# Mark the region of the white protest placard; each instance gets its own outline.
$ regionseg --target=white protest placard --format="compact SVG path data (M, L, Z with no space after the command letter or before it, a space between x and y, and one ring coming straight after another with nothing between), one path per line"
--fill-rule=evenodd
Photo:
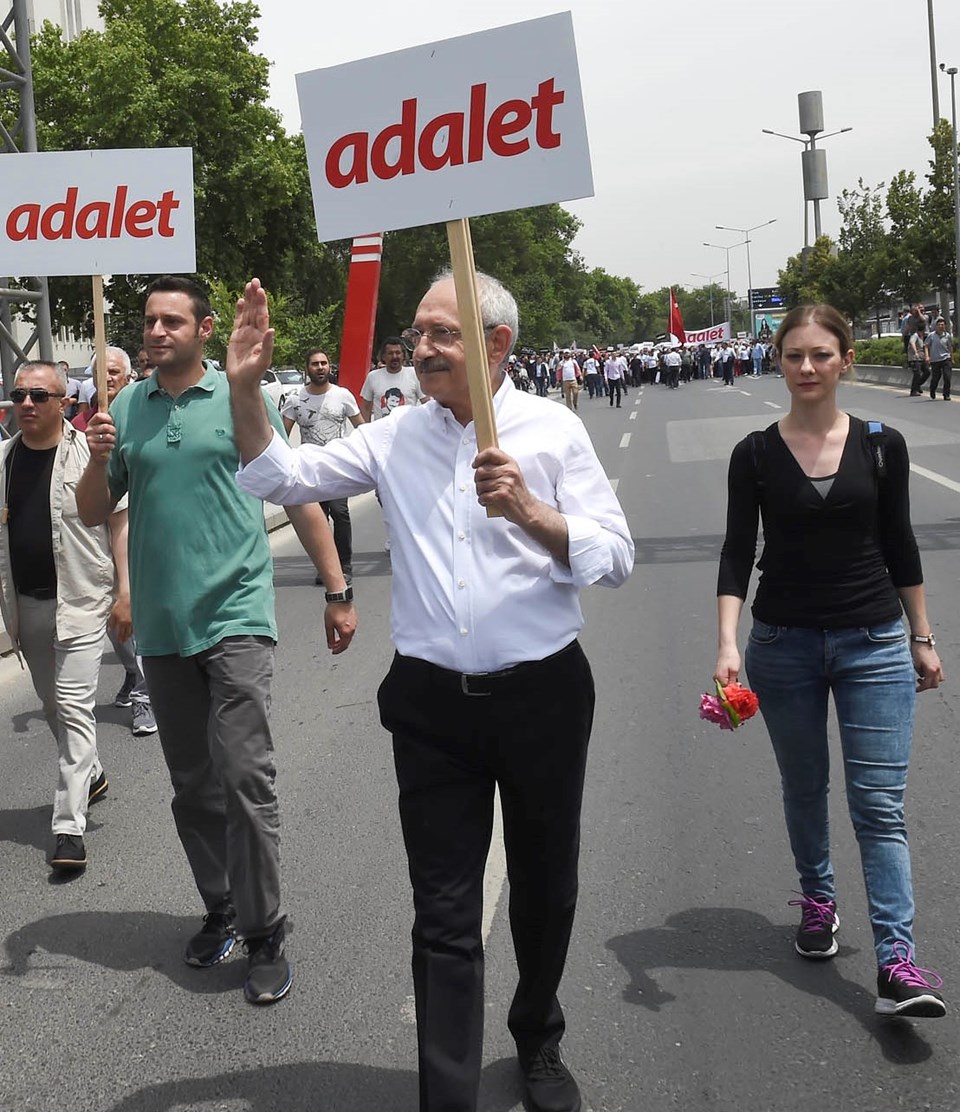
M53 276L137 273L192 273L196 268L192 149L168 148L31 153L0 156L0 258L4 274Z
M297 75L297 83L319 241L336 240L366 233L442 222L593 195L593 184L571 14L567 12Z

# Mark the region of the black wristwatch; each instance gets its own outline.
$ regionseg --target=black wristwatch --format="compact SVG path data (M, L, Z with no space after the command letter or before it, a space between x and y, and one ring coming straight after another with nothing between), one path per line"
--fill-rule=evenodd
M353 593L352 586L347 586L344 591L334 592L325 592L325 601L328 603L348 603L353 601Z

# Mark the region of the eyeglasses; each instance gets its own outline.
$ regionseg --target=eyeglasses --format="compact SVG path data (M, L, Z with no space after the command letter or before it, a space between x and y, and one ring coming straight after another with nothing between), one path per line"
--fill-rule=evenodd
M20 388L16 388L11 391L9 396L11 401L16 404L22 404L28 395L34 404L44 404L52 398L61 398L67 396L63 393L57 393L51 392L43 388L32 388L28 389Z
M462 331L449 329L442 326L423 331L412 327L405 330L401 333L401 338L404 344L411 352L416 349L422 339L427 338L433 346L441 350L449 348L463 335ZM497 325L484 326L483 332L492 331Z

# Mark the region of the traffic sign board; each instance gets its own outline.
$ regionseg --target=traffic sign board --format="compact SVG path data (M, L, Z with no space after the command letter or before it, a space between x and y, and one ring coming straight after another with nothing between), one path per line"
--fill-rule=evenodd
M753 288L750 292L751 310L776 309L782 308L786 300L777 287L766 287L764 288Z

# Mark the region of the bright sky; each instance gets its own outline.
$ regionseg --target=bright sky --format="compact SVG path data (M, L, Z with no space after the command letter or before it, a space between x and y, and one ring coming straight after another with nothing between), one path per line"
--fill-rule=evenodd
M746 228L776 219L750 236L753 286L775 285L778 267L804 244L800 144L760 133L763 128L798 136L797 93L821 89L826 133L848 126L854 130L825 141L831 193L864 182L887 182L899 168L926 172L933 114L926 0L805 0L801 3L699 0L650 3L624 0L489 0L478 8L436 0L370 0L352 5L306 5L300 0L262 0L260 49L273 63L270 99L291 132L301 127L294 74L566 10L572 9L593 167L596 196L567 205L584 224L575 244L589 266L632 277L647 291L671 283L695 286L725 270L726 252L701 246L704 241L728 246L745 238L714 225ZM937 60L960 68L960 1L935 0ZM731 287L743 294L748 286L745 248L730 251ZM840 224L834 199L821 202L823 232L836 236ZM940 115L950 119L950 81L938 72Z

